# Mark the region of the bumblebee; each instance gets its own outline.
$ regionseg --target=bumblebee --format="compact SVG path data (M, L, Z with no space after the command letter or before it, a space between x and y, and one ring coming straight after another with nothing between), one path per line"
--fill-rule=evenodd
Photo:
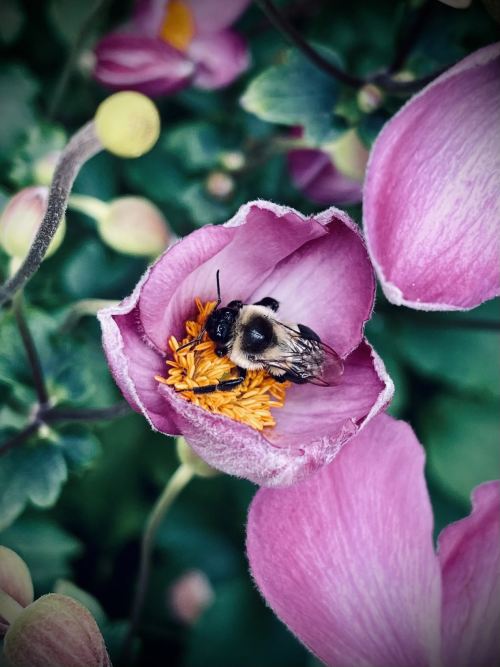
M264 370L279 382L289 381L296 384L309 383L324 387L338 384L343 372L343 362L334 350L322 342L318 334L306 325L281 322L275 317L280 305L273 297L266 297L253 304L245 304L241 301L234 300L221 308L220 271L216 272L217 291L217 301L214 309L207 319L204 327L197 338L178 349L199 344L205 332L215 344L215 353L221 357L225 356L237 366L238 376L212 385L199 387L192 389L195 394L203 394L234 389L244 381L248 370Z

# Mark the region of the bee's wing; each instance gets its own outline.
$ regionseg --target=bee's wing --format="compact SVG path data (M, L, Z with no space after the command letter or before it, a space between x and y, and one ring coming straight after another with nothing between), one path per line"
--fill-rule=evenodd
M295 377L298 383L308 383L324 387L337 385L342 377L344 367L342 359L331 347L321 341L313 340L303 337L298 331L287 325L276 320L277 324L286 329L287 333L285 340L289 342L280 356L274 359L261 360L263 365L267 370L278 369ZM314 349L323 351L321 367L315 368L309 364L309 359Z

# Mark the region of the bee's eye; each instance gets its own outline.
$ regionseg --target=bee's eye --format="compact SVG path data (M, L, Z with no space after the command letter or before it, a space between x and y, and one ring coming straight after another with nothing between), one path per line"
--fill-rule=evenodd
M221 308L210 315L206 324L206 331L211 340L217 343L225 344L229 341L234 323L235 317L235 313L225 308Z

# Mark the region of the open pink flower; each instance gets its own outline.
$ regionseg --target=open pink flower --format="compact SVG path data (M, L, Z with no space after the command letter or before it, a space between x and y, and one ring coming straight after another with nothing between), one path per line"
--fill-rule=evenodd
M384 128L373 147L368 166L364 192L364 223L369 251L385 294L392 303L425 310L466 310L500 294L500 248L498 241L500 230L500 102L500 42L473 53L439 77L405 105Z
M230 83L248 67L249 57L245 42L241 36L228 29L249 4L248 0L137 0L133 21L121 30L102 39L94 50L97 58L94 73L95 78L108 88L136 90L151 96L157 96L174 92L191 84L201 88L212 89L221 87Z
M307 647L330 667L433 667L492 667L500 661L500 483L487 482L473 491L473 510L469 517L448 526L439 537L437 555L432 542L433 516L423 473L424 453L409 425L380 414L345 448L335 462L290 489L259 489L249 512L247 546L253 577L270 606Z
M332 208L314 217L305 217L293 209L262 201L246 204L225 226L204 226L167 250L143 277L132 294L119 305L100 312L104 348L114 377L131 406L146 417L153 428L166 434L183 435L197 454L214 467L265 485L289 485L333 459L346 441L386 405L392 394L393 387L380 360L363 337L364 324L371 315L374 296L374 277L365 247L356 225L340 210ZM221 271L223 304L237 298L249 304L269 295L280 301L279 318L284 322L307 324L344 359L344 373L338 386L293 385L287 391L284 407L273 410L276 426L259 431L245 424L195 405L154 378L165 373L169 336L183 337L185 321L193 318L195 296L204 301L216 300L216 269Z

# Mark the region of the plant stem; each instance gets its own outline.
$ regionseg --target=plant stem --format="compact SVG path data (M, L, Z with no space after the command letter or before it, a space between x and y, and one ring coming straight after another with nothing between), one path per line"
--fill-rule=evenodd
M0 616L3 618L11 625L16 619L23 610L23 607L13 598L0 588Z
M75 194L70 197L68 201L68 208L75 210L88 216L97 221L102 220L106 215L109 209L109 204L89 195Z
M48 247L56 231L65 212L70 191L77 174L83 164L102 149L102 145L96 135L93 121L90 121L77 132L68 143L61 156L55 171L49 194L47 210L29 251L18 271L0 287L0 306L13 297L16 292L23 287L37 271L46 253Z
M83 422L92 421L101 421L119 418L131 413L131 407L124 400L116 405L103 408L52 408L41 415L44 422L69 421Z
M399 41L393 61L389 67L387 73L392 74L400 70L403 66L406 60L413 49L423 30L428 20L434 4L433 0L424 0L424 2L418 7L414 13L410 24L405 34Z
M151 564L151 559L156 535L160 525L173 502L192 478L194 473L191 467L185 464L181 464L171 477L153 508L150 514L143 534L138 578L130 616L130 622L127 634L124 640L122 651L122 658L123 664L128 664L132 645L132 641L136 632L148 586Z
M345 72L325 58L312 47L310 45L279 10L273 4L270 0L256 0L257 3L268 17L271 23L290 41L313 63L319 68L343 83L355 87L359 87L365 84L364 79L351 75Z
M66 333L76 325L83 316L90 315L95 316L99 310L108 307L118 305L119 301L109 299L83 299L76 302L69 308L65 318L59 328L60 333Z
M60 76L53 94L47 115L50 120L54 118L65 93L67 86L76 63L77 59L91 27L100 10L107 4L108 0L96 0L88 14L82 22L79 32L71 47L70 52Z
M33 382L40 406L43 409L49 405L49 399L42 367L35 343L25 317L24 308L24 300L22 290L16 294L13 300L13 311L20 334L23 345L25 349L28 360L31 370Z
M41 425L40 421L36 420L31 422L23 429L6 441L0 446L0 456L2 456L12 449L22 444L33 434L39 429Z

